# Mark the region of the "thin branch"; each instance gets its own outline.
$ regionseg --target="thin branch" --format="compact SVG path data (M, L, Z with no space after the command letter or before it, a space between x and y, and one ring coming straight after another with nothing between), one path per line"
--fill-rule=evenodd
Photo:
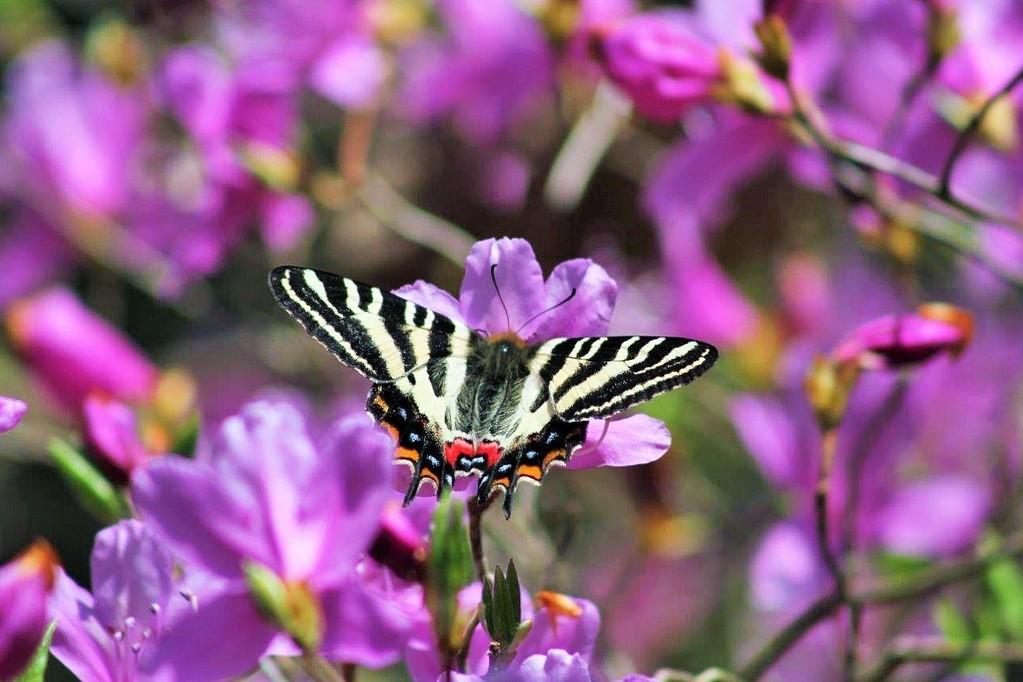
M915 662L935 662L954 663L969 660L983 660L993 662L1023 662L1023 645L995 642L979 642L955 643L939 640L908 639L896 643L889 651L884 654L879 662L857 679L861 682L879 682L886 679L903 664Z
M837 430L831 429L823 434L822 445L822 458L814 496L816 523L817 540L822 560L834 581L836 590L841 596L845 591L845 577L839 561L831 547L829 527L828 502L832 472L837 444Z
M848 596L848 601L865 605L876 604L890 604L909 600L928 595L947 585L975 577L985 571L991 564L1004 559L1023 557L1023 532L1007 537L999 548L978 556L966 558L944 564L903 579L853 591Z
M486 580L487 576L486 564L482 541L482 517L489 506L489 502L481 507L478 503L476 497L471 497L468 503L469 531L470 546L477 578L482 582Z
M576 121L554 159L544 186L544 195L548 204L561 211L573 210L582 198L596 169L621 130L627 122L631 108L629 102L606 82L601 82L595 91L591 105Z
M747 682L755 682L813 627L836 612L843 603L843 598L839 593L833 592L816 600L779 632L744 666L739 671L739 677Z
M803 128L820 148L833 157L851 164L861 169L885 174L898 179L934 197L946 205L974 219L1020 227L1015 217L1000 215L976 206L964 200L948 195L940 195L940 181L938 177L918 167L879 150L853 142L833 137L815 124L802 103L802 99L790 84L790 94L793 104L793 117Z
M1004 559L1023 557L1023 532L1006 538L1001 547L976 557L970 557L929 569L907 578L864 588L850 589L844 597L836 591L828 594L815 601L772 638L740 671L740 677L748 682L755 682L815 625L834 614L844 604L864 606L897 603L928 595L948 585L973 578L984 572L991 564Z
M480 607L477 607L472 618L467 625L462 642L456 654L455 661L456 669L463 672L465 671L468 658L470 651L472 639L476 629L480 622L481 616Z
M955 164L966 148L970 139L982 123L988 113L998 100L1013 90L1023 79L1023 67L1021 67L1010 80L1003 85L997 92L987 99L963 128L955 141L953 148L945 162L940 175L936 194L939 198L946 199L951 197L950 183Z
M461 268L475 240L472 236L460 227L414 205L399 193L380 174L370 173L358 196L364 207L381 223L408 240L432 250Z

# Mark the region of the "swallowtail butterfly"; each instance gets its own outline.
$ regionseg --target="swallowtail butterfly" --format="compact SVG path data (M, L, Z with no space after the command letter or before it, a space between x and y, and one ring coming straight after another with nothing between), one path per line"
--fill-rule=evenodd
M272 270L268 284L280 305L342 362L374 382L367 401L368 413L390 432L397 444L395 459L411 467L413 476L405 497L406 506L427 481L439 492L452 486L456 475L480 474L477 498L482 505L498 490L505 491L504 512L510 516L513 494L519 481L540 484L551 465L564 465L585 439L588 420L612 416L633 405L692 381L712 366L718 356L714 346L685 338L635 336L558 338L531 345L512 331L486 336L454 320L381 289L313 269L285 266Z

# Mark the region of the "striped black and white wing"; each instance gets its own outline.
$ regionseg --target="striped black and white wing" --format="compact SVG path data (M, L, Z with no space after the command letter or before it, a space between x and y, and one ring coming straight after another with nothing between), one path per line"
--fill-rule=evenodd
M557 338L537 345L531 369L537 374L544 389L535 401L546 400L558 416L567 421L576 421L610 416L667 391L690 382L708 370L717 359L717 350L710 344L690 339L669 337L622 336L612 337Z
M432 362L446 358L464 358L468 351L473 332L464 325L381 289L358 283L350 279L308 268L284 266L273 269L269 277L270 287L278 302L315 338L342 362L377 383L395 381Z

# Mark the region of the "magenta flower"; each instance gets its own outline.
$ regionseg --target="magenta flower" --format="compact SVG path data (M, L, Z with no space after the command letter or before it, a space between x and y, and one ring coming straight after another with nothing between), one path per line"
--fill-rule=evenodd
M80 679L98 682L129 682L146 678L140 671L140 662L151 656L160 645L162 635L184 613L188 613L195 598L188 590L177 593L173 578L174 564L164 545L140 522L123 521L100 532L96 537L91 559L92 592L83 589L61 570L49 605L50 617L58 621L51 648L53 655Z
M961 475L945 474L902 486L885 506L877 510L872 522L878 544L892 552L904 554L939 558L953 556L970 548L983 529L992 506L991 492L982 484Z
M522 618L533 620L530 631L518 646L512 659L504 664L500 672L488 674L490 670L489 636L482 625L478 625L472 634L464 679L472 680L487 679L547 679L540 675L547 663L546 657L551 656L550 665L560 668L571 659L571 668L580 667L588 676L594 647L600 626L600 615L594 604L586 600L550 592L539 592L534 602L524 590L521 597ZM406 661L411 677L417 682L438 682L445 677L429 623L420 623L406 653ZM461 612L471 614L480 602L482 591L480 583L473 583L458 594L458 605Z
M395 290L396 294L477 329L494 334L522 327L518 334L531 343L538 343L551 338L607 334L618 287L602 267L587 259L576 259L558 264L546 280L530 245L526 240L502 238L476 242L467 259L459 299L431 284L421 281ZM642 415L636 415L618 420L592 420L587 431L587 441L567 465L571 470L603 466L629 466L654 461L666 452L670 444L670 433L661 421ZM490 276L491 264L498 264L495 276L508 313L507 318ZM538 314L567 297L573 288L577 292L570 301L533 319Z
M21 55L13 66L8 84L9 106L2 134L9 157L5 162L14 164L18 181L17 195L42 215L55 222L67 219L62 210L77 218L89 220L113 216L125 205L131 184L128 180L140 148L147 107L140 94L119 88L99 74L80 68L67 48L56 40L39 44Z
M330 430L322 447L314 446L297 411L283 403L252 403L224 422L209 449L195 461L172 456L158 458L136 472L132 482L132 498L141 515L182 561L223 581L223 589L178 624L149 666L186 680L237 676L255 665L282 630L261 614L245 583L245 567L257 565L277 576L288 590L302 595L316 624L318 649L325 656L375 667L393 662L403 647L410 622L406 613L361 576L357 566L374 541L388 496L393 446L388 436L360 417L341 420Z
M947 352L957 356L971 340L973 325L972 318L965 311L941 304L922 307L917 313L881 317L864 324L848 334L834 349L831 357L840 362L854 362L867 369L882 369L918 365L927 361L940 353Z
M5 310L9 303L32 292L62 273L74 260L71 248L52 226L44 221L35 211L24 208L14 212L5 227L5 232L0 239L0 271L7 273L0 284L0 311Z
M94 390L122 400L137 401L150 397L157 378L157 370L133 343L107 322L90 311L69 290L53 288L19 301L9 308L6 315L7 328L14 347L58 402L69 412L80 412L85 396Z
M600 59L609 78L631 98L638 112L656 121L667 122L677 121L692 107L710 100L714 86L722 76L717 48L703 35L688 15L676 12L652 12L631 17L614 26L598 38Z
M151 456L142 442L140 437L135 413L128 405L100 394L89 394L83 403L82 412L85 439L91 454L101 462L109 472L126 482L134 470L146 462Z
M0 603L4 604L0 612L0 679L9 679L17 675L28 662L39 645L48 623L46 608L47 595L53 588L58 561L53 549L44 541L39 540L12 561L0 567Z
M528 117L552 92L554 62L540 25L511 0L442 0L436 4L445 30L444 36L426 35L399 57L405 78L398 92L398 110L415 122L428 122L449 117L466 138L480 145L493 146L513 126Z
M0 396L0 433L13 429L21 420L27 410L27 405L22 401L15 398L4 396Z

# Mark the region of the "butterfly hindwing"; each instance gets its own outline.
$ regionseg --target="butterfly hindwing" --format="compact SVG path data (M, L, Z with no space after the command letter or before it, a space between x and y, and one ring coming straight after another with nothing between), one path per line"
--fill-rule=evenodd
M270 286L278 302L301 323L308 333L319 341L341 361L375 382L395 380L432 361L446 357L466 355L473 332L460 323L381 289L361 284L350 279L312 269L285 266L273 269L269 278Z

